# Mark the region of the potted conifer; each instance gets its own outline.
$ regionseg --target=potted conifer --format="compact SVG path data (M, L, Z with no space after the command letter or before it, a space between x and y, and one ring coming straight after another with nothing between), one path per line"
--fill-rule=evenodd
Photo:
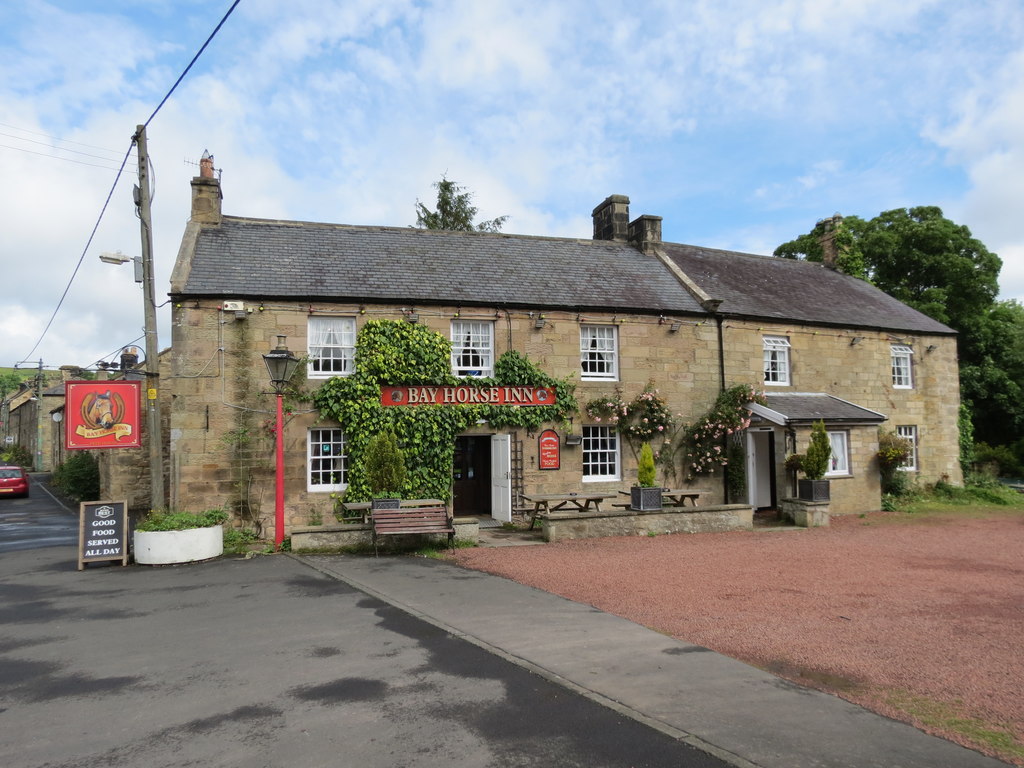
M643 443L638 460L637 485L631 486L631 508L636 510L649 511L662 510L662 488L655 485L656 472L652 449L649 443Z
M812 428L809 446L801 461L801 468L806 478L798 480L798 498L810 501L828 501L830 497L830 486L828 480L823 479L828 469L831 452L831 445L823 421L816 421Z
M373 509L398 509L400 505L400 494L406 480L407 473L404 454L399 447L395 434L391 432L382 432L374 436L369 442L365 455L365 473L372 495L371 505Z

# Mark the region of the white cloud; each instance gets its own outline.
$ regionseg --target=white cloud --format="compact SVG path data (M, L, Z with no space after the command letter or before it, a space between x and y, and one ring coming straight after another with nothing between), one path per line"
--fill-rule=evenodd
M482 218L511 215L506 231L588 237L591 209L610 193L630 194L635 211L663 216L666 239L767 253L835 211L871 216L890 207L938 202L1004 258L1003 293L1024 296L1015 202L1023 198L1020 41L1024 9L996 0L961 5L929 0L785 0L769 5L751 0L616 3L570 0L527 6L506 2L382 0L249 0L241 4L148 130L158 185L154 207L159 302L189 210L191 163L209 148L223 172L226 214L405 226L414 222L414 201L434 202L430 185L444 173L472 190ZM42 2L0 11L0 122L111 149L118 160L137 124L145 119L220 17L200 0L136 4L111 0L73 11ZM111 172L30 155L0 147L5 232L0 260L19 288L0 315L8 332L0 345L0 366L27 354L60 297L109 187ZM142 298L128 271L98 263L101 249L138 253L139 233L127 178L118 190L52 331L37 352L48 364L89 363L139 335ZM162 343L170 341L165 308L161 316Z

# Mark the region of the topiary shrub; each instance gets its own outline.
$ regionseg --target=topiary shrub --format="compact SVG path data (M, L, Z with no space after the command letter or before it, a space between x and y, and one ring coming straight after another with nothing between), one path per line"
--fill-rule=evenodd
M831 445L823 421L819 420L813 424L809 445L802 462L802 469L808 480L819 480L823 478L828 469L831 452Z
M655 487L656 477L656 472L652 449L649 443L644 443L641 448L638 463L637 477L639 487Z
M394 433L388 431L377 434L370 439L364 459L367 482L374 497L396 496L400 497L406 481L407 473L404 454L399 447Z

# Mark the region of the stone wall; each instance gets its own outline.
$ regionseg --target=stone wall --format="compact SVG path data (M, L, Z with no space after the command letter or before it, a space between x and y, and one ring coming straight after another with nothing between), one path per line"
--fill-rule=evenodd
M372 526L367 523L345 524L338 523L315 526L296 526L291 529L291 551L332 550L352 549L359 550L372 549ZM384 551L405 550L423 545L426 540L447 545L447 537L439 534L412 534L404 536L384 536L379 542L379 550ZM479 541L479 524L476 518L458 518L454 520L457 541L476 545Z
M744 505L717 505L695 509L650 511L618 510L597 513L553 512L541 518L544 539L549 542L565 540L615 536L654 535L676 533L692 533L721 532L737 530L752 530L753 512L751 507Z

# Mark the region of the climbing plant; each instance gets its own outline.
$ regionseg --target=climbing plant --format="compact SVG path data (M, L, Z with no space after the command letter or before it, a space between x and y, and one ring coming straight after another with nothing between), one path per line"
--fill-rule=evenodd
M357 335L354 374L330 379L314 394L313 403L323 417L340 423L345 433L348 462L346 501L365 501L371 498L364 458L371 437L385 431L394 433L406 457L407 473L403 486L396 490L404 497L449 499L455 436L484 420L496 429L517 428L535 430L545 423L563 421L578 409L572 384L548 376L517 351L506 352L495 362L494 377L460 379L451 374L451 344L445 337L421 325L400 321L379 319L366 322ZM485 388L505 385L554 387L557 400L551 405L523 407L482 404L387 406L381 405L380 386L460 385Z
M691 481L698 474L713 474L717 469L729 466L730 458L724 440L729 436L746 429L750 423L750 412L745 406L752 402L766 404L766 398L749 384L740 384L727 389L720 393L711 409L692 424L684 427L682 438L672 456L680 455L684 477Z
M584 407L588 417L598 423L605 423L614 427L625 439L635 455L641 446L658 437L669 438L672 432L673 418L667 405L651 381L631 402L627 403L622 399L621 390L617 389L613 395L592 400Z

